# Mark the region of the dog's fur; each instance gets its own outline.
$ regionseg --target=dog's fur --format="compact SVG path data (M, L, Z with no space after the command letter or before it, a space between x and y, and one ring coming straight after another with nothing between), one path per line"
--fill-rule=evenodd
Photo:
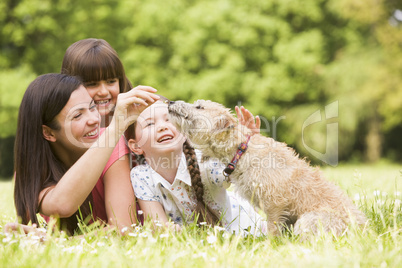
M293 149L284 144L259 134L251 135L247 151L243 154L230 178L239 194L264 211L267 215L268 229L271 233L277 235L286 224L294 223L294 234L312 233L317 234L321 230L340 235L346 230L349 224L354 223L360 226L364 225L367 220L365 216L344 193L341 189L323 178L318 168L313 168L303 159L299 158ZM228 109L217 103L198 99L194 104L189 104L182 101L170 102L169 107L170 119L187 138L193 146L201 150L204 158L217 158L225 164L229 163L235 154L240 143L244 142L251 131L247 128L238 124L237 120Z

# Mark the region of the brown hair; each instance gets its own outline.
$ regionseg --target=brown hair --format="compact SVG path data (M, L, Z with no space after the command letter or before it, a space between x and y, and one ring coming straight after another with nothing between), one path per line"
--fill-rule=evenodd
M71 95L82 83L77 78L61 74L46 74L38 77L29 85L23 97L19 110L16 137L14 151L15 177L14 199L17 215L20 217L23 224L34 223L38 224L38 220L36 216L40 209L39 204L39 195L42 190L46 188L57 184L68 168L55 156L48 141L43 138L42 125L46 125L53 129L59 129L60 127L55 118L65 106ZM73 233L77 226L77 219L78 211L74 215L68 218L60 219L61 227L66 229L69 233ZM81 212L84 217L90 215L89 204L91 198L91 194L81 207Z
M116 52L106 40L90 38L77 41L68 47L64 56L62 64L61 73L81 77L83 83L106 80L113 78L119 78L120 93L130 91L132 86L125 73L123 65Z
M185 155L189 173L190 173L192 186L196 195L197 201L198 201L196 206L195 211L199 215L198 219L198 223L203 222L207 222L208 224L215 225L219 223L219 219L208 207L205 203L203 198L204 194L204 188L203 184L201 180L201 176L197 159L194 149L190 144L186 141L183 146L183 150Z

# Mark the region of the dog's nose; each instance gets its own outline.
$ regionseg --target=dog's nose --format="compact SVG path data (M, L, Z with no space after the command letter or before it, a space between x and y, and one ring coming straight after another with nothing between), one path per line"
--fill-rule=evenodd
M174 101L169 101L168 106L169 104L169 106L174 104L176 102Z

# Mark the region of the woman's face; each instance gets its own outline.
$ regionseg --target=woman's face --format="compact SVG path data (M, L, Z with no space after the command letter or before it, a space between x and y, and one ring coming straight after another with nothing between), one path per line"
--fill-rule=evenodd
M119 82L119 78L113 78L111 79L98 81L88 82L84 84L90 96L94 100L98 110L101 116L105 116L109 114L113 111L117 101L117 97L120 91Z
M54 131L57 144L63 148L71 150L80 150L89 148L92 144L98 140L99 134L99 130L100 116L96 108L94 101L90 96L84 86L81 86L72 93L69 100L66 105L56 117L56 119L60 127L59 130Z

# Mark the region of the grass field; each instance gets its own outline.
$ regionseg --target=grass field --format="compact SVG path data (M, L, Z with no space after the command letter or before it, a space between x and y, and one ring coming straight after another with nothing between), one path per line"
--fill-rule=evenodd
M32 235L4 234L2 226L15 218L12 197L12 182L0 182L0 267L128 267L140 266L155 267L292 267L402 267L402 212L401 208L402 176L402 165L384 164L373 165L344 165L333 168L328 167L322 168L327 179L339 185L360 207L370 220L370 225L363 231L352 228L346 236L336 238L331 235L318 236L309 241L301 242L299 238L287 233L280 237L244 237L230 235L217 228L199 227L193 225L183 229L181 233L158 232L152 233L149 227L138 227L128 231L130 235L122 237L114 232L95 231L87 230L84 236L68 238L58 233L49 234L44 242L40 242L37 236Z

